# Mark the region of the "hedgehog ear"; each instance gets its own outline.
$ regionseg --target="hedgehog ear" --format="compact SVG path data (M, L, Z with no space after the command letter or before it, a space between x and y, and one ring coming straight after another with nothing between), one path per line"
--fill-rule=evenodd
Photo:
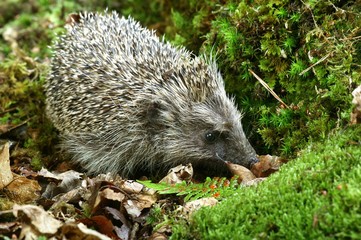
M149 121L153 121L151 120L154 119L158 118L160 111L160 106L159 102L155 102L154 101L150 102L148 107L147 110L147 117Z
M149 123L150 127L159 129L161 126L163 121L161 119L161 112L164 111L164 107L162 105L159 101L153 101L149 103L146 114L148 125Z

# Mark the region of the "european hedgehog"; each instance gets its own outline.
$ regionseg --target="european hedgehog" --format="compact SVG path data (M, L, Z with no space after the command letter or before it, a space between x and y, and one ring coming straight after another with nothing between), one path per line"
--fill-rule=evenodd
M154 32L144 28L132 18L119 17L116 12L102 14L92 13L80 14L80 19L69 24L67 34L61 36L53 48L54 52L49 76L45 88L47 99L47 114L63 137L62 147L73 156L74 161L82 166L91 174L111 172L119 174L124 177L138 177L144 174L156 175L163 174L170 168L180 164L192 163L195 172L200 171L209 176L222 175L229 175L225 162L237 163L249 168L258 161L256 154L246 137L242 129L240 112L236 108L234 101L227 96L222 78L213 59L195 56L184 48L178 48L157 37Z

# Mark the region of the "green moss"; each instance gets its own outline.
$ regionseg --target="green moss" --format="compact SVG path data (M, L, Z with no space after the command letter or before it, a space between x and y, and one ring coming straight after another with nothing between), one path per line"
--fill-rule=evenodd
M233 2L221 7L219 11L227 9L227 14L217 14L212 22L201 49L209 53L212 49L218 51L218 62L225 79L228 91L238 96L240 107L245 111L244 125L259 153L294 154L304 146L308 139L321 139L326 136L328 132L338 125L347 123L346 119L341 117L350 111L350 93L353 88L360 80L356 73L360 71L356 59L360 59L356 36L360 35L357 25L360 20L359 14L360 4L352 2L333 5L328 1L318 1L306 4L300 2L296 3L284 0L271 2L259 0L260 1L241 1L235 9ZM288 105L292 105L290 117L284 118L278 102L249 74L248 69L256 71ZM271 111L265 115L260 111L264 105ZM262 148L265 142L268 148ZM315 63L314 67L307 69ZM245 95L248 100L244 101ZM260 147L256 144L261 142Z
M361 227L359 223L361 219L361 192L359 186L361 179L361 126L347 128L332 135L326 142L310 144L300 157L283 166L279 172L271 176L256 187L250 187L241 189L231 197L212 208L205 208L195 214L188 232L188 237L175 231L173 238L180 239L184 237L200 239L312 239L361 238Z

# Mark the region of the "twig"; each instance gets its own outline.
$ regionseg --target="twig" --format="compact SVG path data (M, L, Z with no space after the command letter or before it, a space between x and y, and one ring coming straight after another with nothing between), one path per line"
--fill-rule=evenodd
M300 73L299 74L300 76L307 72L308 71L312 68L325 60L329 57L331 53L329 53L327 54L318 61L307 68Z
M264 86L276 99L286 107L289 109L290 109L290 107L282 101L282 99L270 88L268 84L264 81L256 74L250 69L249 68L249 72Z

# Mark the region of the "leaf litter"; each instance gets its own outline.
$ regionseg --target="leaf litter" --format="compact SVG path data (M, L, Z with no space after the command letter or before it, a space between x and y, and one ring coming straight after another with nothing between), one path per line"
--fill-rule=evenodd
M0 219L4 216L10 220L6 221L0 220L0 235L15 239L37 239L41 236L51 239L168 239L171 233L171 221L165 219L173 213L175 218L190 219L192 213L203 207L216 205L219 201L219 195L204 197L196 195L195 200L187 201L183 196L177 195L170 191L164 193L148 187L137 181L123 179L117 175L103 174L94 177L90 177L73 170L63 172L49 171L44 168L37 172L21 167L21 176L12 172L10 166L10 144L6 143L1 147L0 158L0 165L2 170L0 174L0 190L13 204L12 210L0 212ZM285 161L277 157L267 155L260 157L260 162L254 165L251 170L236 164L228 163L229 170L237 177L238 183L243 186L249 186L256 185L278 169ZM181 165L171 169L168 174L158 183L154 183L158 188L160 183L165 186L179 186L183 184L185 188L193 182L193 167L189 164L183 166ZM229 180L222 180L208 187L217 189L218 185L229 186ZM159 208L162 214L152 223L149 219L154 219L154 212Z

